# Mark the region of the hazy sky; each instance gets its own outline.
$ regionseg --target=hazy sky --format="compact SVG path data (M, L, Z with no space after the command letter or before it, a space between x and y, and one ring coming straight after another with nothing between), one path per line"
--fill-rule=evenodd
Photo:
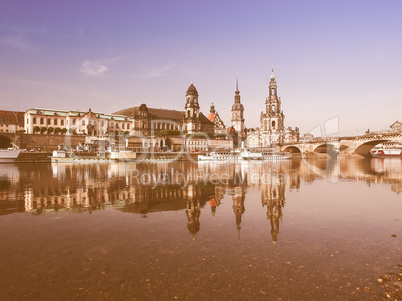
M202 112L207 115L212 100L226 125L230 125L231 109L234 100L235 82L238 74L241 100L245 107L246 128L259 126L260 113L264 110L271 70L273 64L284 111L286 126L299 127L304 134L334 116L340 116L340 134L357 134L369 129L386 128L397 119L402 120L402 1L285 1L109 1L1 0L0 8L0 109L24 111L34 107L91 110L108 113L145 103L150 107L184 110L186 88L193 82L197 89Z

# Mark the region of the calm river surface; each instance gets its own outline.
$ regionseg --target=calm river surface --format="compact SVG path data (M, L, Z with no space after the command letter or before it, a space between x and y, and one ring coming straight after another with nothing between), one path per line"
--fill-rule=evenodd
M380 275L390 273L402 262L402 160L366 159L340 159L335 161L319 160L294 160L279 162L253 162L240 164L175 162L154 164L149 163L81 164L0 164L0 296L0 300L377 300L385 290L377 281Z

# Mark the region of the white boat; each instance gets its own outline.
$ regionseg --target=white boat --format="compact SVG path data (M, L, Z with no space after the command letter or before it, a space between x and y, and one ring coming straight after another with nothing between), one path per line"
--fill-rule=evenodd
M109 158L98 156L71 156L71 154L66 154L68 153L64 150L54 150L51 159L52 164L53 163L107 163L110 161Z
M16 159L19 155L21 151L17 145L13 144L12 145L14 146L6 149L0 149L0 159L4 159L8 160L12 159Z
M224 151L222 152L211 152L207 153L204 155L198 155L198 161L236 161L241 159L240 154L239 152L232 152Z
M263 156L261 152L254 152L247 150L242 150L240 154L242 160L263 160Z
M267 151L263 151L262 153L264 161L265 160L283 160L290 159L292 155L290 154L292 153L284 152Z
M198 161L237 161L244 160L248 161L253 160L278 160L289 159L291 158L291 154L285 152L265 151L257 151L245 149L238 150L231 152L225 151L227 152L211 152L204 155L198 155Z

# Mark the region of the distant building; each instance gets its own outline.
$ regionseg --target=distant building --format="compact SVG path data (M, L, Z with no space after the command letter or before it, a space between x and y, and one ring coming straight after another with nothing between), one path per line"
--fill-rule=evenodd
M274 73L273 72L273 67L269 85L269 95L266 99L266 113L261 112L260 123L260 128L248 131L247 136L247 147L269 147L273 145L286 143L290 143L299 141L299 128L292 129L291 127L285 128L284 121L285 117L281 107L281 99L277 93L277 86Z
M0 110L0 132L13 133L24 131L24 116L25 112L12 111L8 111Z
M33 109L29 109L25 114L25 131L29 134L41 133L46 134L62 133L71 134L84 134L90 136L100 136L107 135L111 133L132 133L134 125L134 120L126 116L112 114L108 114L93 112L90 108L88 112L82 111L70 111L35 108Z
M402 123L398 121L397 121L393 123L390 127L392 131L397 132L402 132Z
M208 118L214 125L214 132L217 133L226 133L227 131L227 129L224 123L220 117L218 112L215 109L214 103L212 101L210 109L210 115L209 113Z
M198 93L192 82L187 91L186 96L185 111L181 111L164 109L148 108L146 104L142 104L139 106L121 110L114 114L124 115L134 119L134 131L148 136L153 128L154 131L171 130L182 130L186 133L190 134L198 132L214 133L214 122L208 119L204 114L200 112L200 108L198 100Z

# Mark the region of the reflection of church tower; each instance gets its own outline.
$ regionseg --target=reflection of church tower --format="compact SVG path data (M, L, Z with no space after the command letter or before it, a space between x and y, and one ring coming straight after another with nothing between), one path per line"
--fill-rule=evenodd
M184 130L188 132L189 133L199 132L201 129L200 114L199 109L198 96L198 92L192 82L191 84L187 91L186 96L185 112L184 125Z
M238 237L240 241L241 220L242 216L242 215L245 211L244 200L245 202L245 188L241 186L238 186L234 188L235 195L234 193L233 198L233 210L236 217L236 224L238 233Z
M215 217L217 207L219 206L221 202L220 202L223 197L225 193L225 188L223 187L218 186L214 186L215 193L214 194L209 196L209 202L211 209L212 216Z
M238 136L242 141L244 138L244 106L241 104L240 99L240 92L238 89L238 81L236 78L236 88L235 95L234 99L235 99L234 103L232 107L232 126L235 130Z
M201 207L199 198L195 196L195 193L193 185L189 185L187 189L188 190L188 194L186 200L186 209L187 221L187 225L189 232L193 235L193 239L195 239L195 235L199 232L200 228L200 223L199 219L200 217Z
M283 214L282 209L285 203L285 183L279 180L278 183L272 183L265 185L261 187L262 201L262 205L267 207L267 217L270 221L271 227L271 233L272 241L275 245L278 239L280 219L281 219Z

